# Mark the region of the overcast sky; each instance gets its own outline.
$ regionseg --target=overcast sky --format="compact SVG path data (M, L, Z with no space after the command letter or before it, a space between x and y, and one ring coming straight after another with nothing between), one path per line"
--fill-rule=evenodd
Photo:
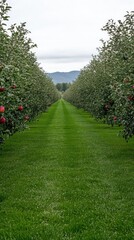
M122 20L127 11L131 11L134 10L134 0L7 0L8 3L12 8L10 12L10 24L17 23L26 22L27 29L31 32L30 37L38 46L38 48L34 50L41 67L47 72L64 71L79 70L89 63L92 55L97 53L97 49L101 44L100 39L105 39L107 34L100 30L106 23L111 18L116 21L120 19Z

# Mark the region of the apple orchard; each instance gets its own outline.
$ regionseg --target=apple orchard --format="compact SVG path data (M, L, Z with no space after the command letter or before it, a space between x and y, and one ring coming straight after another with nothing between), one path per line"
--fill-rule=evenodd
M134 12L128 13L127 11L123 21L119 20L116 24L112 19L108 21L102 30L108 32L109 38L106 42L102 40L102 46L98 50L98 55L94 56L89 64L82 69L78 77L64 93L64 99L79 108L82 108L90 113L93 117L113 126L120 126L122 136L127 140L134 135ZM8 4L6 0L0 0L0 86L0 143L2 143L6 137L11 135L17 131L24 129L27 122L37 117L39 113L44 112L49 106L60 98L60 94L52 81L44 71L40 68L35 55L31 50L36 46L28 36L29 32L26 28L26 24L23 23L18 26L15 24L7 28L8 14L11 8Z
M4 139L7 136L11 135L17 131L25 128L26 122L35 118L39 113L44 111L54 102L58 100L59 94L55 86L51 80L44 71L40 68L36 58L31 50L36 46L31 39L27 37L29 32L26 28L24 23L18 26L15 24L10 27L7 32L6 27L7 29L6 23L8 20L7 14L11 7L9 7L5 0L1 0L0 3L0 64L0 142L2 143Z
M109 20L102 30L107 32L110 39L106 42L102 40L102 47L98 49L98 55L94 56L91 62L86 66L82 70L78 78L64 94L64 98L68 101L73 104L77 107L82 108L91 113L96 119L100 119L107 123L112 125L121 126L120 134L127 140L134 135L134 12L128 13L124 17L123 21L119 20L116 24L113 20Z

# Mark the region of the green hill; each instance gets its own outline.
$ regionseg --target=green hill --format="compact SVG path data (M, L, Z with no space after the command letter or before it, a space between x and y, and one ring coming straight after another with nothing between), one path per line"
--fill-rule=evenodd
M81 71L72 71L68 72L58 72L48 73L48 74L52 79L54 83L61 83L65 82L69 83L70 81L70 83L76 79L80 72Z

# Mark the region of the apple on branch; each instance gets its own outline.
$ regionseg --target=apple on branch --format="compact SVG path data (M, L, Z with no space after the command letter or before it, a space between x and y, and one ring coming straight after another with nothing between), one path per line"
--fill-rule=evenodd
M5 107L4 106L0 106L0 113L4 113L5 111Z
M2 117L0 119L0 124L4 124L6 122L6 118Z
M5 88L4 87L0 87L0 92L4 92L5 90Z
M19 107L18 105L18 110L21 111L23 110L23 106L21 104Z

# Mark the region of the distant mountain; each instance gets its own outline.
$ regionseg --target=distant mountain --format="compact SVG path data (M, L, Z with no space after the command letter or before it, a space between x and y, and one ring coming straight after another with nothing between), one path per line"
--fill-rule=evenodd
M46 73L48 74L51 79L52 77L52 79L55 84L60 83L64 83L62 82L69 83L70 83L75 80L78 76L80 72L81 71L71 71L69 72L60 72Z

